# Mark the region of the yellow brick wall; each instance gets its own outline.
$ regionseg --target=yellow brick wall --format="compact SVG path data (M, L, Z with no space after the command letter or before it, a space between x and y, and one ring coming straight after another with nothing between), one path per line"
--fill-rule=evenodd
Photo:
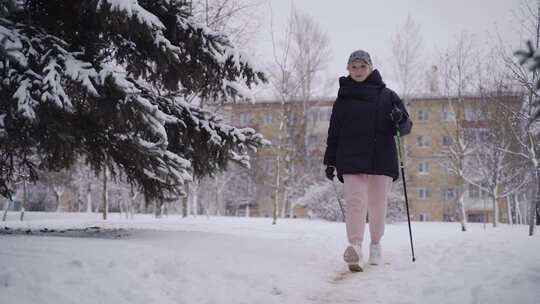
M442 101L424 100L414 100L409 103L408 111L414 123L413 129L406 141L408 153L407 175L409 178L409 200L413 219L420 220L420 214L426 214L429 220L439 221L443 221L443 191L448 187L453 187L456 185L447 180L445 172L441 164L444 158L441 154L443 147L442 141L444 135L451 126L451 124L442 120ZM429 137L431 144L426 147L422 147L418 146L417 136ZM429 174L420 173L418 168L421 161L429 164ZM420 199L418 191L422 188L429 191L429 197ZM420 110L427 111L428 115L427 120L420 120L419 113Z
M443 108L448 106L448 100L444 98L419 98L411 100L408 104L408 110L414 123L412 131L405 141L408 153L406 174L408 179L409 197L412 215L415 220L419 220L422 213L428 215L429 220L442 221L445 215L454 217L458 207L457 202L458 197L449 201L444 201L444 192L446 188L453 188L462 191L458 178L451 174L447 173L442 164L446 158L443 153L445 147L443 143L443 136L455 134L455 123L443 120ZM430 147L419 147L417 143L417 136L430 136L431 142ZM418 164L423 160L431 165L429 174L425 175L418 172ZM419 198L418 191L421 187L429 190L430 196L426 199ZM513 96L508 99L508 104L514 108L519 106L519 98ZM461 105L473 105L478 102L478 97L464 99ZM424 121L419 119L419 110L429 111L429 118ZM464 111L456 105L457 119L464 120ZM500 207L500 219L507 218L503 213L507 211L505 205ZM474 123L464 122L465 125Z

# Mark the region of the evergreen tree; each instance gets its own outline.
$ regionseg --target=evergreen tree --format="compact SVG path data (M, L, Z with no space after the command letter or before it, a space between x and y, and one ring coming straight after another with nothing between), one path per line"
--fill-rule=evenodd
M255 150L267 142L252 129L238 129L223 123L220 118L187 101L187 97L231 101L242 99L242 90L267 80L224 36L197 24L191 16L189 1L169 0L16 0L0 2L0 194L7 196L13 193L14 176L20 172L30 175L31 180L38 179L37 168L56 171L71 167L81 155L97 173L108 168L114 177L120 171L150 199L162 199L178 195L184 182L226 169L227 163L233 161L249 167L248 149Z

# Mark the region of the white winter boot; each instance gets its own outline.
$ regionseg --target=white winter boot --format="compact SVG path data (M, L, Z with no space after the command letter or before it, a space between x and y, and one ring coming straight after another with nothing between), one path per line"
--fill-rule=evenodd
M363 270L363 258L361 248L361 244L351 244L351 245L347 247L344 253L344 261L348 264L350 272L362 272Z
M378 244L370 244L370 248L369 253L370 251L368 263L371 265L381 265L382 263L382 249L380 243Z

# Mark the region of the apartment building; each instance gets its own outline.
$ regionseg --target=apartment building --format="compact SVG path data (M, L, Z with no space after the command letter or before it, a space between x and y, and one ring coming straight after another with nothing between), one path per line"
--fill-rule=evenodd
M477 158L481 158L482 144L495 134L503 134L496 132L495 128L510 128L508 118L511 110L519 109L520 97L514 94L496 94L488 96L467 96L460 98L425 97L409 99L408 110L414 123L413 132L405 139L407 152L406 174L412 218L421 221L452 221L459 220L459 198L462 193L468 222L487 222L492 220L493 204L487 193L479 187L460 178L455 173L456 160L452 161L449 156L461 146L456 141L461 140L469 152L463 153L462 169L469 172L468 176L474 176L472 169ZM508 204L505 199L498 202L500 221L507 222ZM517 150L516 140L510 131L504 135L513 148ZM498 114L501 117L491 117ZM478 179L477 184L483 184Z
M414 124L412 133L403 140L406 152L406 176L409 202L413 220L424 221L456 221L459 216L458 201L460 194L464 194L467 216L468 221L490 221L493 208L486 192L475 186L464 182L453 173L448 159L448 151L456 141L456 128L462 128L468 141L482 142L489 132L490 124L485 115L493 105L503 103L506 108L513 109L519 107L520 99L517 95L507 94L496 97L498 99L475 96L469 96L461 98L421 97L413 98L407 101L407 107ZM227 111L230 115L229 120L236 126L253 128L264 135L274 146L263 149L253 159L253 169L260 172L255 182L261 186L257 201L252 203L258 205L251 210L257 210L253 215L267 216L272 214L275 191L276 147L279 140L281 116L283 105L276 101L271 101L251 104L239 104L230 106ZM318 168L323 176L322 160L326 144L327 131L333 102L330 98L310 102L308 108L307 123L305 129L306 152L309 160L304 166ZM285 111L296 114L289 123L298 128L298 119L293 118L300 115L305 107L301 102L293 102L285 104ZM507 215L507 205L505 201L499 202L500 220L504 222ZM292 216L302 216L307 214L306 210L292 207ZM281 137L285 136L283 130L287 127L282 126Z

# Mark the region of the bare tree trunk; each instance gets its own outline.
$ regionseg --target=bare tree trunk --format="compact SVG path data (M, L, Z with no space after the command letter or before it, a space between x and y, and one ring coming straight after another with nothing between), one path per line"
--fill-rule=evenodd
M514 205L516 215L516 224L519 225L524 224L523 222L521 210L521 207L517 199L516 195L513 195L512 198Z
M512 215L512 209L511 198L512 197L508 196L506 198L506 205L507 211L508 223L509 225L513 225L514 223Z
M142 204L141 208L145 214L147 213L148 209L148 198L146 194L146 192L144 196L143 195L143 200L141 202L141 206Z
M60 202L60 198L58 192L54 191L53 191L54 193L56 206L56 210L55 210L57 213L60 212L61 206L60 208L61 203Z
M499 208L498 204L497 197L499 190L498 186L495 186L495 187L492 192L491 199L492 197L493 213L493 227L497 227L497 225L499 221Z
M92 213L92 203L91 188L91 184L89 181L87 189L86 202L87 200L86 211L88 213Z
M280 216L281 218L285 218L286 210L287 200L286 191L281 192L283 193L282 203L281 205Z
M279 184L280 180L279 176L280 172L279 167L279 161L276 163L278 163L277 167L278 167L276 175L276 184L274 194L273 213L273 219L272 223L273 225L277 224L278 211L279 207Z
M540 167L537 167L535 171L537 185L536 183L536 193L532 201L531 200L530 208L529 213L530 211L529 228L529 236L535 235L534 234L534 232L537 219L537 209L540 205Z
M80 194L77 194L76 203L76 211L77 213L81 213L82 209L82 202L80 198Z
M6 221L7 217L8 209L9 209L10 201L9 199L6 199L4 203L4 209L2 221Z
M288 190L284 189L284 191L282 191L282 204L281 217L284 218L285 218L286 214L286 206L288 203Z
M133 191L133 185L131 185L130 196L130 218L132 219L134 218L135 206L135 200L138 195L138 193L135 193L134 189Z
M534 200L529 203L529 220L528 218L529 226L529 236L535 235L534 234L535 222L536 204Z
M52 188L55 196L56 202L56 212L60 212L61 211L62 201L62 196L64 192L64 190L63 186L56 186Z
M484 206L484 214L485 212L484 217L485 215L483 222L483 227L485 231L486 228L486 224L489 219L489 212L487 208L486 200L485 199L483 200Z
M493 227L497 227L498 220L499 214L499 210L497 200L496 198L492 197L493 214L493 218L492 221Z
M189 183L186 182L185 185L185 191L187 195L182 198L182 217L187 217L188 213L188 203L189 187Z
M191 208L192 214L195 218L198 214L198 209L199 211L198 204L198 191L199 187L197 186L193 186L195 187L192 187L194 191L193 190L193 194L191 197Z
M466 215L466 211L464 199L465 192L463 191L461 191L458 201L459 202L460 214L461 225L461 229L463 232L467 231L466 223L467 221Z
M159 199L161 200L155 200L154 207L155 205L155 214L156 218L162 218L164 211L163 206L164 208L164 204L163 200Z
M277 224L278 211L279 207L279 198L280 186L281 179L280 181L281 167L281 151L283 143L282 134L283 129L284 125L285 115L284 102L282 99L281 104L281 118L279 130L278 141L277 153L276 162L276 178L274 195L273 212L273 219L272 223L273 225Z
M103 220L107 220L108 212L108 198L107 179L107 168L104 164L103 173L103 192L102 196L103 210Z
M23 177L23 200L21 204L21 208L20 221L23 221L24 219L25 207L27 203L27 184L26 177Z
M215 185L216 185L215 190L215 204L219 211L220 202L219 201L219 186L217 182L217 179Z
M117 204L119 208L120 217L121 219L123 212L124 214L124 209L125 209L123 200L122 199L118 199L117 202Z
M129 219L131 207L131 200L124 200L123 202L124 206L125 216L126 219Z
M274 194L273 213L273 219L272 223L273 225L277 224L278 211L279 207L279 198L280 178L280 151L278 151L278 154L276 164L276 182Z

